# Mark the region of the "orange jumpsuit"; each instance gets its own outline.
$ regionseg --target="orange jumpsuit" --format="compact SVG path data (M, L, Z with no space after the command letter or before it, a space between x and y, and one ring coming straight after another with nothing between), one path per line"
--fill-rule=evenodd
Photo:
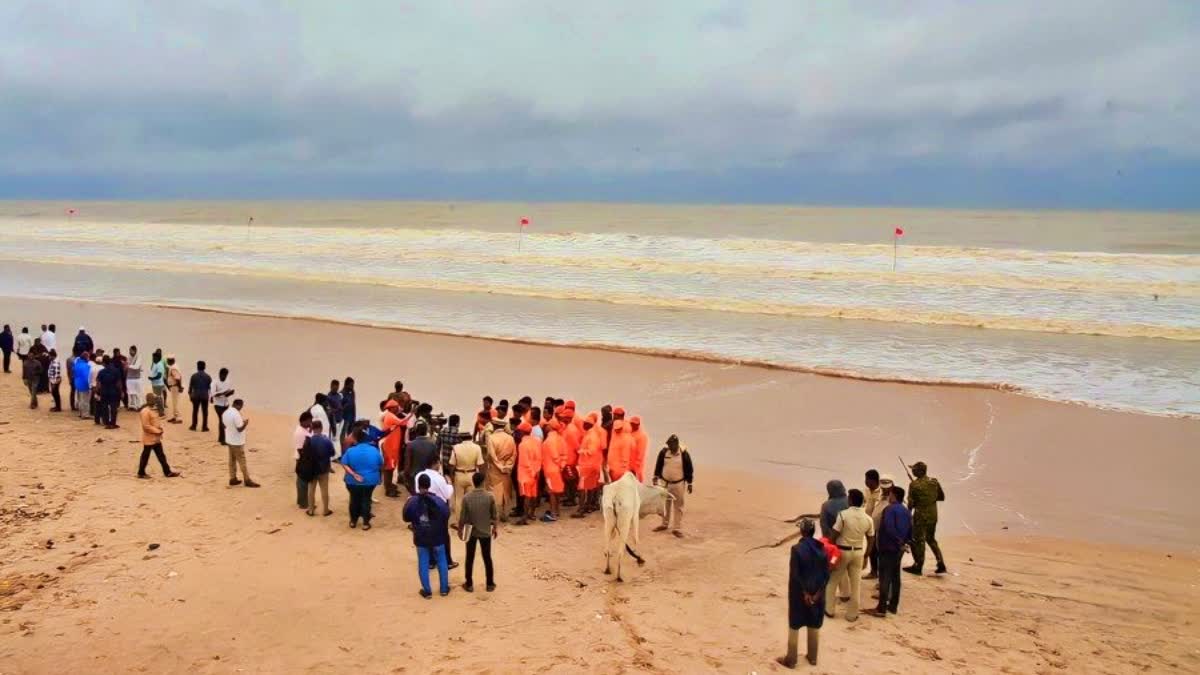
M566 466L577 466L579 462L579 450L584 434L582 426L577 426L572 423L567 423L562 433L566 444Z
M405 431L401 429L384 438L381 445L384 457L384 470L392 470L399 468L401 446ZM405 427L404 421L389 409L384 412L381 421L381 430L386 432L398 427Z
M602 427L594 426L586 432L580 444L578 464L579 477L578 490L593 490L599 488L603 458L603 450L605 433Z
M520 488L520 493L523 497L538 498L539 477L542 466L542 442L532 434L528 434L521 441L518 447L518 480Z
M548 489L551 493L560 494L564 491L564 483L562 470L565 465L567 446L564 437L554 427L562 427L555 421L551 426L551 430L542 444L542 467Z
M631 436L633 440L632 452L630 456L629 465L630 470L634 472L640 482L644 482L644 465L648 444L648 435L644 428L639 426L638 431L631 431Z
M608 454L607 458L610 482L615 482L630 470L630 461L633 451L634 441L625 420L615 420L613 423L612 436L609 443Z

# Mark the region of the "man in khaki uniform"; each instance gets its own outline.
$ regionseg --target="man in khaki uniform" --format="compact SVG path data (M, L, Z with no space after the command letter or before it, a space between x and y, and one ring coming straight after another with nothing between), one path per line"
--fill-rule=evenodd
M889 505L888 499L884 498L876 503L872 510L863 509L870 514L872 518L875 532L878 533L882 522L883 512ZM889 474L883 474L878 480L879 492L885 495L889 493L894 485L894 478ZM872 542L868 550L868 557L875 558L877 553L875 544ZM863 579L874 580L878 580L878 575L875 569L871 573L863 577Z
M848 581L850 590L850 599L847 604L846 617L847 621L856 621L858 617L862 570L865 552L875 532L874 523L871 517L863 510L864 496L860 490L852 489L848 495L849 507L838 514L830 537L841 551L841 558L833 570L826 588L826 598L835 598L839 582ZM827 605L825 611L827 616L833 619L836 606Z
M880 486L880 473L875 469L869 469L865 475L865 501L863 509L866 514L872 517L878 505L882 503L883 507L887 507L887 500ZM866 559L870 564L870 573L863 579L877 579L877 557L873 546L867 552ZM876 531L878 531L879 521L875 520Z
M167 365L166 384L170 399L171 417L167 422L177 424L183 423L180 418L179 397L183 390L182 379L182 374L176 363L176 359L175 355L171 354L167 356Z
M672 497L663 518L663 522L655 531L665 531L671 528L672 512L674 515L674 527L672 535L682 538L682 523L685 495L692 493L694 473L692 461L686 447L681 444L677 436L673 435L668 438L664 448L660 452L656 461L654 476L654 484L665 486Z
M512 492L512 474L516 459L516 445L513 437L507 427L507 420L499 417L491 422L492 431L487 438L487 460L486 471L487 475L486 488L495 498L501 521L507 522L509 510L515 503Z
M451 451L449 468L453 473L453 482L454 490L451 513L450 526L457 527L459 522L459 515L463 498L473 487L472 476L481 470L484 464L482 449L474 441L466 440L455 445Z

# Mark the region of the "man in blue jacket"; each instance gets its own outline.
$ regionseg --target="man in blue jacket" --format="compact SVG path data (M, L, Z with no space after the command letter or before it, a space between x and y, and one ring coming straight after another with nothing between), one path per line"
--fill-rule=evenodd
M412 524L413 540L418 552L418 572L422 588L419 594L426 599L432 598L429 575L429 562L436 559L439 575L441 597L450 593L448 564L445 547L445 534L447 530L451 510L445 500L430 492L431 480L427 474L421 474L417 480L418 494L411 496L403 509L403 520Z
M80 419L86 419L89 413L91 397L90 387L91 353L84 351L73 362L70 373L74 386L75 405L78 411Z
M906 546L911 542L913 529L912 516L904 504L905 489L894 485L886 496L889 505L884 509L879 530L876 536L876 543L879 553L879 600L877 608L865 611L872 616L883 618L889 613L896 614L898 610L901 584L901 560Z

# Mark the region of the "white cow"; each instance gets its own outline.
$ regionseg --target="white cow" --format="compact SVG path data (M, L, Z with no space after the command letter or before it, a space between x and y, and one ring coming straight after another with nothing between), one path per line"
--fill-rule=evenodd
M617 581L622 581L622 559L626 550L642 566L646 561L636 553L633 547L639 543L639 519L651 514L665 515L672 497L665 488L640 484L633 472L627 472L620 480L604 485L602 493L602 507L604 519L604 526L606 565L605 574L612 574L612 559L615 545L617 560L616 568Z

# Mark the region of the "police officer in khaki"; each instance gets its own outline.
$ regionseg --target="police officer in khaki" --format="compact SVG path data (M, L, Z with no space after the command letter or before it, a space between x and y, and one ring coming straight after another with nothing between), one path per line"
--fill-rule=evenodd
M927 476L927 466L922 460L911 465L913 477L908 490L907 505L912 513L913 527L911 553L915 564L904 568L905 572L916 575L922 575L927 542L937 561L936 574L945 574L947 570L942 552L936 540L936 528L938 516L937 503L945 500L945 494L937 479Z
M827 616L833 619L835 606L831 601L836 595L839 583L848 582L850 590L850 598L846 605L846 619L852 622L857 620L859 611L862 570L867 547L875 535L874 521L863 509L865 500L863 492L857 489L851 489L848 494L849 507L838 514L831 533L831 539L841 551L841 557L832 571L825 593L827 604L825 610Z
M459 516L463 499L473 488L473 475L477 472L481 471L484 465L483 452L479 445L469 439L455 445L452 450L449 462L449 466L453 473L453 484L454 490L450 526L456 528L459 524Z

